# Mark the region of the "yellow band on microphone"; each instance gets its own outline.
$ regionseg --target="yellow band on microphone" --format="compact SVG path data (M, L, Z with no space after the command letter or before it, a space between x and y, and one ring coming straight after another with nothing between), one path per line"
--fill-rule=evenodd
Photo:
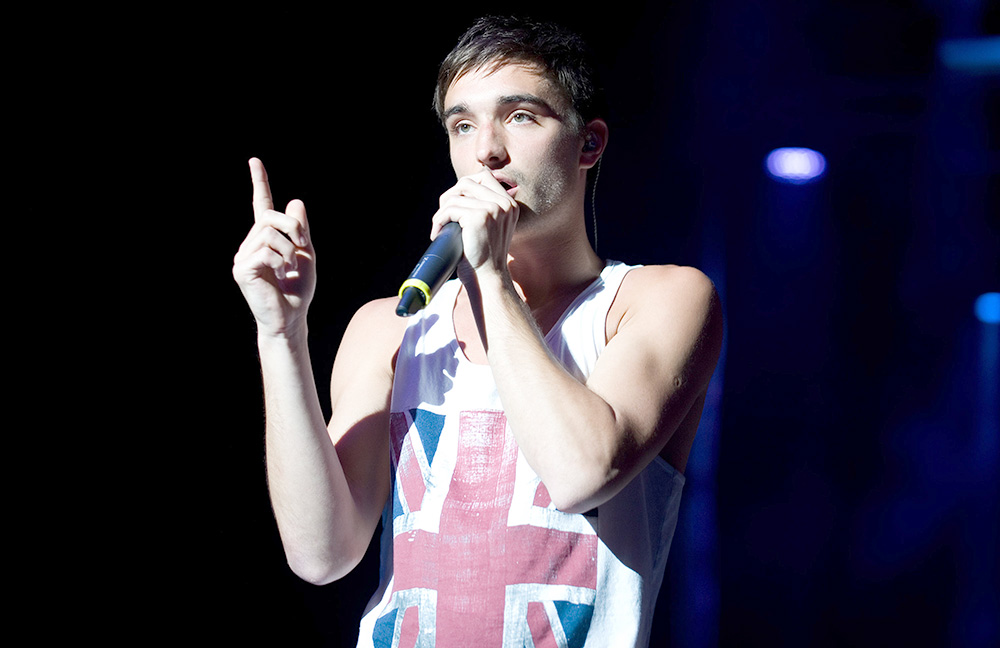
M420 290L423 296L425 305L430 303L431 297L431 290L429 285L419 279L409 278L401 286L398 296L401 298L406 289L412 287Z

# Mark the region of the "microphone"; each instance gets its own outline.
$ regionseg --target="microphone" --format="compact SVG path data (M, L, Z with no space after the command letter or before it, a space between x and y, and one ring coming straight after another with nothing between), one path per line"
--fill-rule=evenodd
M437 291L451 276L463 255L463 245L460 225L456 222L451 222L444 226L400 288L399 293L400 301L396 309L396 315L403 317L409 317L426 306Z

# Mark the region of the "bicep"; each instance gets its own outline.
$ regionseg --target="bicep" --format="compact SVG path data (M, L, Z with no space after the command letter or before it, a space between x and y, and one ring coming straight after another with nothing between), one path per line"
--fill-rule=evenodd
M394 356L402 334L402 320L393 314L387 315L387 306L381 302L373 302L360 309L349 325L339 348L331 377L331 396L332 412L328 428L356 504L366 518L377 521L389 493L389 413L392 385Z
M623 317L587 382L587 386L606 401L614 412L622 465L626 468L641 468L666 445L706 389L721 350L722 330L721 307L712 282L700 272L690 268L650 268L648 273L625 295L618 296L629 301Z

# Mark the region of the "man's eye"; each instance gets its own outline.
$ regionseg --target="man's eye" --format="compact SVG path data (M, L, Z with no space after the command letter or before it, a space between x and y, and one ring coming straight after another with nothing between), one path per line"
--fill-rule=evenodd
M518 112L520 113L514 113L511 118L511 121L515 123L527 123L533 121L533 117L528 113Z
M466 122L460 122L453 127L454 132L458 134L465 134L471 132L472 128L472 125Z

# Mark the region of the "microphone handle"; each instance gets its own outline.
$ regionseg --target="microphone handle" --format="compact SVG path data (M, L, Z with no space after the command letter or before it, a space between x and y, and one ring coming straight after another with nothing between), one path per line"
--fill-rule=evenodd
M463 251L461 228L457 222L452 222L445 225L400 288L399 293L400 301L395 313L403 318L414 314L427 305L433 296L451 276L462 257Z

